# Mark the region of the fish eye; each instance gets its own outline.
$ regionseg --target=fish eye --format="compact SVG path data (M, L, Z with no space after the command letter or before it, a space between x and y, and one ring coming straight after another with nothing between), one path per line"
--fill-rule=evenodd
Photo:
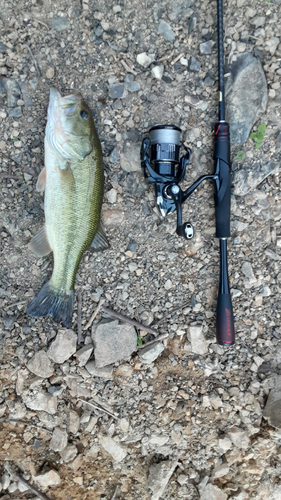
M83 110L80 112L81 119L82 118L84 120L88 120L88 118L89 116L87 111Z

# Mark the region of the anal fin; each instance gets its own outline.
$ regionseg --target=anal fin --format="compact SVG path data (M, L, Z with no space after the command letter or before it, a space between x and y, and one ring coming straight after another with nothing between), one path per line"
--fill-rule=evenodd
M110 245L108 241L101 223L100 224L98 230L89 248L95 251L102 251L110 247Z
M29 249L33 251L33 252L36 256L41 257L49 254L52 250L50 247L49 242L47 238L45 226L43 226L40 230L31 240L28 245Z
M44 167L40 173L38 177L37 183L36 186L36 190L40 192L41 192L45 191L46 185L46 167Z

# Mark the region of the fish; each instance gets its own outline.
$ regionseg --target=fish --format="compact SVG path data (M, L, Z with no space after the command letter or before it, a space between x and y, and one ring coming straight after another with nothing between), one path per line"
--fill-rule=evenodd
M27 314L32 317L40 317L51 316L55 322L61 322L67 328L71 328L73 311L75 276L84 251L89 248L95 251L107 249L109 244L100 220L103 195L104 176L101 144L96 130L90 109L79 92L63 97L57 89L51 87L44 144L45 154L45 165L37 180L36 189L41 192L45 192L44 205L45 223L38 233L30 240L29 247L37 256L41 257L53 252L53 271L50 279L43 287L37 296L32 300L27 309Z

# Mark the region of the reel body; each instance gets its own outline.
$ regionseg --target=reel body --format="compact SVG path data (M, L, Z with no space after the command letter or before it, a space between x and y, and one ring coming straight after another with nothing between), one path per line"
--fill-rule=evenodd
M187 148L185 154L181 156L180 128L174 125L159 125L149 129L149 135L143 139L141 149L141 163L144 176L151 182L155 184L155 188L156 202L160 212L163 217L176 210L177 214L177 226L176 231L178 235L183 237L187 240L193 238L193 226L189 223L182 223L182 205L203 180L211 178L216 180L217 175L208 175L202 176L191 186L184 192L178 184L184 179L187 164L189 163L191 155L191 150Z

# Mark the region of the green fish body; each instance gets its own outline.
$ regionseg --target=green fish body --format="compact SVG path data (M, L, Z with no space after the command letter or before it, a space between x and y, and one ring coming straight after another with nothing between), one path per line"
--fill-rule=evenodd
M39 191L45 190L45 225L30 242L30 248L39 256L46 255L53 250L54 262L53 272L50 280L33 300L30 304L27 311L28 315L36 317L45 316L52 316L55 321L62 321L64 326L70 327L72 320L74 285L75 277L83 252L92 245L94 249L103 249L109 246L100 223L100 216L103 193L103 166L101 145L97 134L90 110L80 94L74 94L63 98L57 90L51 88L45 139L45 167L38 178L37 187Z

